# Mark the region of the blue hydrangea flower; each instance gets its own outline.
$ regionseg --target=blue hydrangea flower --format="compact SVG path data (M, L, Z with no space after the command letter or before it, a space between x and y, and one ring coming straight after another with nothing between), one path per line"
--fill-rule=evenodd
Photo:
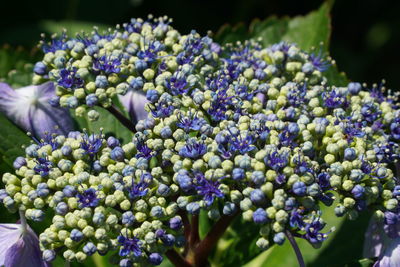
M210 206L214 201L215 197L220 198L224 197L224 195L218 188L220 184L219 184L218 180L214 181L209 179L206 179L202 173L196 171L194 179L196 180L196 185L195 187L199 195L203 196L203 198L207 205Z
M136 257L138 257L142 255L141 244L140 240L138 238L134 237L131 238L123 236L124 235L119 235L117 239L121 247L119 253L120 256L125 257L131 254L132 254Z
M86 189L83 193L78 193L77 195L79 204L80 203L81 208L88 207L96 207L98 204L100 200L97 196L96 191L94 188L88 188L90 189Z
M400 138L400 118L395 118L395 120L391 123L390 127L391 133L391 135L394 139L399 140Z
M258 208L253 214L253 221L257 224L263 224L267 222L268 221L267 214L265 210L261 208Z
M309 59L314 68L319 71L322 72L326 71L330 66L331 65L328 61L324 60L324 56L322 50L320 50L318 54L312 53L311 55L310 53Z
M199 119L196 115L196 113L192 114L193 113L189 113L188 117L185 117L181 114L183 113L178 113L178 121L179 121L176 125L181 128L184 129L185 132L189 132L191 130L198 131L203 123L201 119Z
M398 226L397 219L392 230L389 226L384 223L377 220L373 217L370 221L369 225L365 234L364 246L363 251L363 256L366 258L378 258L377 262L375 262L374 266L382 267L391 266L400 266L399 250L400 246L399 239Z
M39 174L43 177L46 177L49 173L52 167L52 163L45 158L39 158L38 157L36 166L34 167L34 171Z
M131 187L128 188L129 197L131 198L135 198L142 197L146 195L149 189L147 188L149 184L142 179L141 180L139 183L133 183Z
M328 236L329 232L327 233L323 233L321 232L325 226L325 225L319 217L312 217L311 222L305 223L304 229L306 233L302 236L312 244L318 244L325 240Z
M119 73L121 69L120 67L121 63L120 59L118 58L114 58L110 56L105 56L105 55L98 58L95 58L93 64L93 70L105 73L106 74Z
M81 148L84 149L87 154L91 157L95 156L99 151L103 144L101 136L101 134L99 135L92 134L89 136L86 132L83 136L82 134Z
M200 157L206 153L206 145L203 143L199 142L195 139L189 139L186 144L186 145L181 148L179 152L179 155L183 157L187 157L192 159L196 159Z
M278 151L274 151L268 155L267 156L264 160L266 164L274 170L276 171L284 167L288 164L288 155L285 153L279 153Z
M64 88L70 89L73 90L82 87L84 83L83 79L81 79L77 73L77 69L75 68L71 68L73 69L62 69L59 74L59 78L57 81L58 85Z

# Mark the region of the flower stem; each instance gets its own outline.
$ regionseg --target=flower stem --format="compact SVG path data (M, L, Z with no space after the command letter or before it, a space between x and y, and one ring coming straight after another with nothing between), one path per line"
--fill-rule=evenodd
M65 259L64 267L70 267L70 261L66 260Z
M170 261L177 267L192 267L192 265L188 262L179 254L173 249L169 249L165 254Z
M134 123L129 119L125 117L122 113L113 106L109 106L111 107L106 108L110 113L114 115L121 123L123 125L132 132L135 133L136 131Z
M285 233L295 253L300 267L305 267L305 263L303 257L299 248L296 242L294 237L293 236L288 229L287 231L286 229Z
M25 233L27 230L27 223L24 211L20 209L19 211L20 221L22 228L23 233Z
M195 259L194 266L198 267L207 266L208 257L210 253L220 238L224 233L228 227L238 213L231 216L223 215L214 225L203 240L198 244L194 250Z
M199 233L199 215L193 215L191 219L191 230L189 239L189 243L190 247L194 247L199 241L200 240Z

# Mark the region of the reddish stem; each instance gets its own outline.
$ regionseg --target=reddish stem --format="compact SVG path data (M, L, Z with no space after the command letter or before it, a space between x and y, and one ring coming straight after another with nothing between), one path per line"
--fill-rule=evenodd
M182 210L181 209L178 213L182 219L183 224L184 228L184 231L185 239L188 240L190 235L191 230L191 226L188 218L186 213Z
M199 234L199 215L193 215L191 219L191 228L189 240L189 246L192 248L196 246L200 239Z
M165 254L170 261L172 263L177 267L192 267L192 265L185 260L182 256L173 249L169 249Z
M220 238L224 233L230 224L238 213L231 216L224 215L215 223L213 227L208 233L204 239L200 242L194 250L194 258L195 256L194 266L199 267L207 266L208 258L209 255L212 250Z

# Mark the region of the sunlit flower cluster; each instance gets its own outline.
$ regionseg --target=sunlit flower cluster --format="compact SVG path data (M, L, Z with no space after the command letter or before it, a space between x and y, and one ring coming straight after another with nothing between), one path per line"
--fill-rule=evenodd
M256 225L260 228L257 246L264 250L273 244L283 244L288 233L305 239L317 247L328 237L330 229L326 229L320 207L334 205L335 214L355 219L363 210L372 209L378 219L389 225L397 223L400 192L392 171L399 155L400 125L400 111L393 96L384 93L383 84L369 89L359 83L351 83L345 87L328 86L329 80L323 75L331 63L321 55L306 53L293 44L281 43L265 48L253 41L231 45L220 46L211 39L193 32L188 35L181 35L169 25L168 20L160 18L152 21L135 20L103 36L97 32L71 39L64 35L41 45L47 55L35 66L36 80L51 79L57 84L57 98L54 103L74 109L78 115L96 105L109 107L116 95L134 91L142 92L147 98L147 118L138 122L133 140L123 146L115 137L105 138L102 134L72 132L65 136L48 136L26 148L26 156L17 158L14 163L15 174L6 173L2 178L6 186L1 192L1 200L10 211L23 210L28 220L41 221L46 216L52 216L52 223L39 237L46 261L52 261L59 250L67 261L82 261L96 252L103 255L110 251L118 251L121 266L130 266L134 263L159 265L163 259L163 253L170 248L181 248L185 245L184 228L186 215L197 215L203 209L211 220L238 215L251 227ZM88 117L99 117L91 110Z

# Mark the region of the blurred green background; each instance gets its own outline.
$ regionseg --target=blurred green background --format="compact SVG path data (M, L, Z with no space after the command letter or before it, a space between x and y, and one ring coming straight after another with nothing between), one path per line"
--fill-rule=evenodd
M215 32L225 23L235 24L241 22L248 24L255 18L262 19L272 15L283 16L303 15L319 7L322 1L318 0L295 1L291 0L114 0L48 0L28 1L21 1L7 1L7 8L3 5L0 20L0 45L7 44L14 46L22 46L28 49L34 46L40 38L40 32L50 33L55 30L61 29L62 25L70 25L68 21L81 21L88 25L113 25L126 22L133 17L145 17L150 13L156 15L167 15L175 20L173 26L184 33L194 29L203 34L210 30ZM345 71L350 79L369 83L380 82L382 78L386 78L388 87L395 89L400 87L400 75L397 75L397 65L400 60L400 55L397 51L400 40L400 17L397 13L400 9L400 1L388 0L355 0L351 1L337 0L332 11L333 26L331 45L331 55L337 62L340 70Z

